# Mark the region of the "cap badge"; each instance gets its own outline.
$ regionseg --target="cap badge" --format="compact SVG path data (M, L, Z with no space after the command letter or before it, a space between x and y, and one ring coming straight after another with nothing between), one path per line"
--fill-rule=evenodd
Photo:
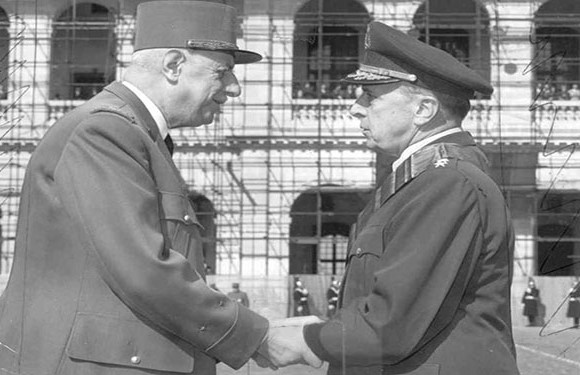
M434 164L435 168L446 167L448 165L449 161L450 160L446 158L442 158L434 162Z

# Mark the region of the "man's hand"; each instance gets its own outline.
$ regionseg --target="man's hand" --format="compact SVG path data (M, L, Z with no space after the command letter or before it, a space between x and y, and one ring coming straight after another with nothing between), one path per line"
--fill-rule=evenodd
M266 338L253 358L260 367L269 367L274 369L278 367L282 367L294 364L306 364L318 368L322 366L322 361L310 350L305 341L303 335L303 325L324 322L316 316L304 316L272 321Z

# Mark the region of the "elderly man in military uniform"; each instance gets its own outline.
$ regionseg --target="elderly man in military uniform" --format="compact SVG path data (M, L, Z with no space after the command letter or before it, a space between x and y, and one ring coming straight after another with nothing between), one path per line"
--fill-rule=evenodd
M233 71L234 65L260 61L261 56L254 52L241 50L235 45L236 10L224 4L192 1L154 1L141 3L137 8L136 33L132 62L121 82L114 82L86 103L69 113L54 125L39 144L30 160L22 189L13 269L0 303L0 375L27 375L56 374L62 375L215 374L218 360L237 369L253 357L268 366L269 348L288 348L290 344L268 320L206 285L200 226L189 200L187 187L171 157L173 146L169 133L173 128L209 125L228 98L240 96L241 88ZM307 349L302 347L297 350L284 349L292 358L279 360L275 363L306 363Z
M318 357L329 362L328 374L518 375L510 316L510 289L513 261L513 232L509 213L500 189L488 174L488 162L470 134L460 127L470 108L469 100L477 92L490 96L493 90L489 83L448 54L415 39L380 22L373 22L368 27L364 56L359 70L348 76L345 81L362 85L363 92L351 108L350 113L360 120L360 127L370 148L397 158L392 167L393 171L376 190L373 198L361 213L352 229L338 313L330 321L305 326L304 331L305 341Z

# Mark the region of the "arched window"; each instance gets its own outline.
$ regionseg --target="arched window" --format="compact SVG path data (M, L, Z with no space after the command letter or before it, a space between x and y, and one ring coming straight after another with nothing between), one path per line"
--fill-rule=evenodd
M323 0L321 9L319 0L310 0L299 9L295 16L293 75L293 97L318 98L325 99L340 96L350 95L347 88L339 82L343 77L357 69L359 56L364 50L364 37L370 17L365 7L355 0Z
M92 3L78 3L70 7L57 17L53 25L51 56L50 99L76 99L83 100L88 99L97 93L106 85L115 79L116 57L116 43L114 14L104 6Z
M305 191L295 200L291 207L290 242L290 274L315 274L338 275L343 273L346 259L348 238L351 225L356 222L359 212L363 209L371 194L369 190L359 190L349 189L337 186L322 186L322 187Z
M9 28L10 26L8 17L5 11L0 7L0 99L6 99L7 97L9 76L9 64L10 42Z
M535 84L535 93L540 99L551 100L557 100L580 99L580 27L577 22L580 15L580 2L573 0L552 0L547 2L538 9L534 20L535 32L532 41L534 45L534 56L531 66L534 72Z
M414 29L410 33L417 36L420 40L447 52L488 80L490 79L490 50L489 27L489 16L484 7L478 4L473 0L426 0L417 10L413 19Z

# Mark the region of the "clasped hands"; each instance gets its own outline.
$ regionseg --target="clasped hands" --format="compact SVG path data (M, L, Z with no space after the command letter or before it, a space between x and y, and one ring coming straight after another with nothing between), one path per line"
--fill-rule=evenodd
M280 367L296 364L306 364L318 368L322 366L322 362L310 349L304 340L303 331L303 326L305 325L323 322L324 321L315 316L306 316L304 317L296 317L273 321L270 322L269 330L264 340L253 358L258 365L263 368L268 367L275 370Z

